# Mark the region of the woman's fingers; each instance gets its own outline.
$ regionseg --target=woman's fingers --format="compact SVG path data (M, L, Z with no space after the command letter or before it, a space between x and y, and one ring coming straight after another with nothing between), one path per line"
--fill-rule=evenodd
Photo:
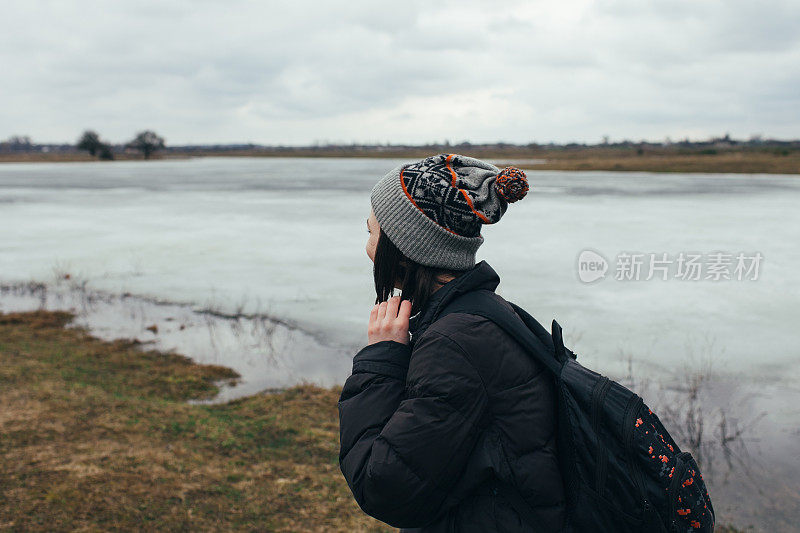
M390 298L387 302L386 317L387 320L393 320L397 318L398 314L398 310L400 298L401 297L395 296Z
M412 305L410 300L403 300L400 305L398 313L398 318L402 318L404 320L410 320Z
M371 311L370 316L368 330L368 335L370 344L384 340L392 340L408 344L409 340L408 328L411 308L411 302L407 300L403 300L398 296L394 296L385 301L375 305Z

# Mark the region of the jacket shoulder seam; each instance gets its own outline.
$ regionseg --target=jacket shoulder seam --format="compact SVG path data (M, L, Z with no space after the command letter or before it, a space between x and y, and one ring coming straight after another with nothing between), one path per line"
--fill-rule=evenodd
M466 361L468 362L479 378L483 391L487 398L489 398L489 392L483 377L469 355L468 351L457 341L447 334L436 330L431 330L430 333L436 334L447 339L457 347Z
M489 322L494 323L494 322L485 316L465 311L457 311L440 318L432 324L423 332L419 336L420 339L424 337L427 333L437 333L450 339L457 343L457 342L449 336L468 330L478 324ZM446 325L453 324L457 326L447 331L448 332L441 331L441 323L449 317L458 315L462 315L476 319L468 324L461 324L452 321Z

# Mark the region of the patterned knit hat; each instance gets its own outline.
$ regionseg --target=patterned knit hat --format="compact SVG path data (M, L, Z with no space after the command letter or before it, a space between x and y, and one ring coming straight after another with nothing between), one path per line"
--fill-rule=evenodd
M508 204L524 198L529 188L525 172L511 166L501 170L493 165L473 158L454 154L440 154L412 164L399 166L387 174L376 184L371 193L371 201L374 213L382 229L397 248L410 259L423 265L460 270L471 268L475 263L475 253L484 240L480 233L482 224L495 224L506 211Z

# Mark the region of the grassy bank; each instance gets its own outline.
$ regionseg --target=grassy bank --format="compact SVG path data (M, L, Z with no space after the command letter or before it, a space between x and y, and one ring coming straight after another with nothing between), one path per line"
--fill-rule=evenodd
M64 327L72 317L67 313L40 312L0 315L0 530L112 530L384 531L389 530L363 514L355 504L338 468L338 390L299 385L280 394L260 395L220 406L190 405L185 400L211 396L217 390L212 381L235 377L229 369L194 364L182 356L144 350L129 341L104 342L90 337L83 331Z
M779 150L701 150L697 151L647 150L640 152L634 149L606 149L588 148L574 151L566 150L556 152L541 154L544 163L532 165L522 164L522 168L538 170L599 171L635 171L658 172L700 173L751 173L800 174L800 152Z

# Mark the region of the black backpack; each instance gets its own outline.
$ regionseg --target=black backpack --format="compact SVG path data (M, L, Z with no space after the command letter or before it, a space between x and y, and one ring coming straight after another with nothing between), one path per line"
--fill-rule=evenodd
M554 376L558 393L558 431L557 444L567 503L567 516L563 532L713 532L715 519L713 508L698 466L691 454L681 450L656 416L643 402L642 398L623 386L578 364L575 353L564 347L561 328L554 319L551 334L519 306L509 302L517 314L512 313L502 304L498 295L486 290L474 290L458 296L440 312L439 317L452 312L464 312L485 317L496 323L513 337ZM536 523L532 509L514 488L498 484L497 489L508 498L519 514L532 524Z

